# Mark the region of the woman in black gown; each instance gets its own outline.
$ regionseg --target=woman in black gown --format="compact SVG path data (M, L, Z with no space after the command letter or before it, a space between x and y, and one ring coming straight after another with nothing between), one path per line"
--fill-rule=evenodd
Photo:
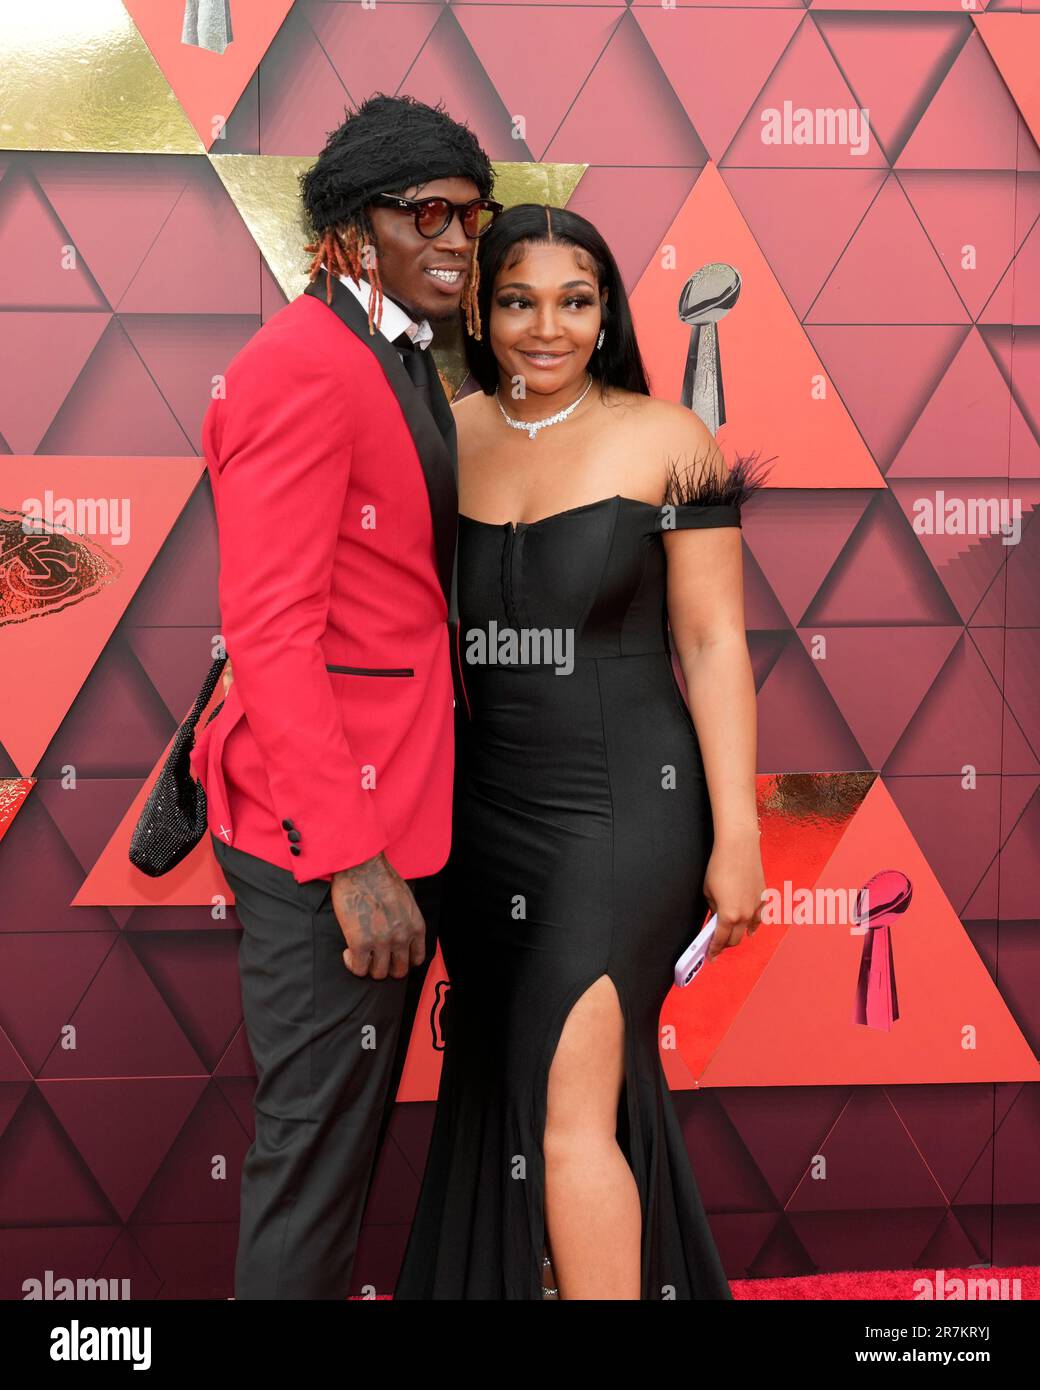
M727 470L709 432L690 410L650 398L617 266L592 224L564 210L524 204L505 213L481 241L479 302L484 341L465 340L471 372L483 389L457 403L460 475L457 767L453 831L440 938L450 984L442 1011L444 1065L424 1181L395 1296L399 1299L706 1298L731 1297L695 1182L658 1053L658 1019L679 957L713 908L719 913L713 956L757 927L763 884L754 793L754 693L742 617L740 506L762 482L752 457ZM668 615L692 701L705 725L698 732L672 674Z

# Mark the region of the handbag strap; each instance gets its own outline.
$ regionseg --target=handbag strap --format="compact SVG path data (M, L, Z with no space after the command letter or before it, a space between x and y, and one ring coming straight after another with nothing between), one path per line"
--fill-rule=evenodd
M194 729L203 710L209 701L220 677L227 660L225 656L214 660L206 676L201 689L188 716L181 727L190 731ZM223 704L222 700L207 720L207 724L219 711Z

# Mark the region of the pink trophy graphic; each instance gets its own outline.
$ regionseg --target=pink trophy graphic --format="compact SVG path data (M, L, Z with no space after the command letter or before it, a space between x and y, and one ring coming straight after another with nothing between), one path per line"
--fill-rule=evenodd
M854 920L866 930L857 984L853 1022L888 1032L899 1015L890 927L894 919L906 911L912 899L912 886L908 877L900 871L891 869L877 873L859 890Z

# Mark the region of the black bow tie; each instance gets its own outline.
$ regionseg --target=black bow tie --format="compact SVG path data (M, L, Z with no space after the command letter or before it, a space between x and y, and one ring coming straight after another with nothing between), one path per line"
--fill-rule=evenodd
M425 350L417 348L406 332L402 332L394 341L394 346L401 351L403 363L413 384L425 403L430 406L430 387L428 373L427 354Z

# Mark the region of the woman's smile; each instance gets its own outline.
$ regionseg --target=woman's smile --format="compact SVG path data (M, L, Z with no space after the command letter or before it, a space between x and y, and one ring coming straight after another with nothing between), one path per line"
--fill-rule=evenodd
M518 349L519 354L533 365L550 368L554 367L560 364L573 354L573 349L552 351L546 350L526 350Z

